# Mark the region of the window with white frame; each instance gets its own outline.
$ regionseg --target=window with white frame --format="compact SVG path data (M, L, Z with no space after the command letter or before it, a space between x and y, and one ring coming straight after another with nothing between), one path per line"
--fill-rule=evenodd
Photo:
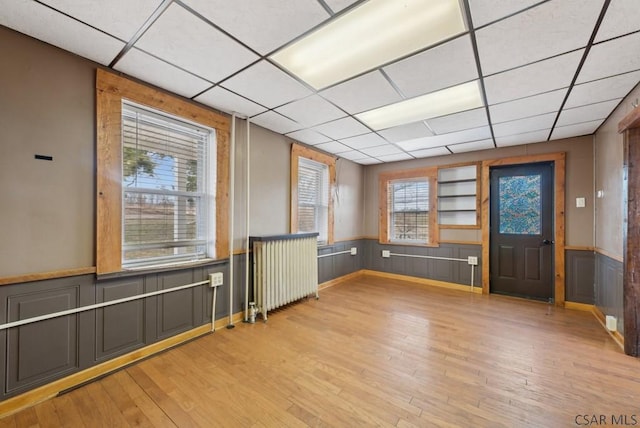
M388 181L388 189L387 193L389 198L388 204L389 212L389 239L392 241L417 241L425 243L429 243L429 182L427 178L415 178L417 179L397 180Z
M216 149L215 130L184 121L166 114L123 101L122 110L122 207L122 266L126 268L186 262L215 256L215 222L210 220L215 217Z
M297 209L297 222L298 228L297 232L319 232L318 241L325 244L328 240L329 208L329 166L323 163L318 162L302 157L298 157Z

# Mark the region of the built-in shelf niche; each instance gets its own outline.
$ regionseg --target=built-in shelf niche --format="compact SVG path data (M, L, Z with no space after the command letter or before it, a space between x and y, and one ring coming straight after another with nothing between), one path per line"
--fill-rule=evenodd
M478 167L476 163L472 164L440 168L438 171L438 220L440 225L454 227L458 226L469 227L478 226Z

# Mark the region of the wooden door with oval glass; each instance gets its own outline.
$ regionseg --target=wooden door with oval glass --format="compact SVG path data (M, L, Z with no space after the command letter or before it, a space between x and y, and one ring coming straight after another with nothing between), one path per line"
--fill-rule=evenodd
M553 162L492 167L490 175L490 292L540 300L553 301L554 219Z

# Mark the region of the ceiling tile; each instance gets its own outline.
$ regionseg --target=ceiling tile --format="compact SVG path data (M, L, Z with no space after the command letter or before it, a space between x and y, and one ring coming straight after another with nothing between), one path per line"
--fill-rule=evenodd
M363 165L379 164L383 162L382 161L369 157L368 158L362 159L357 160L356 162Z
M374 157L391 155L404 153L400 149L390 144L386 144L384 145L362 149L361 151L366 154Z
M372 72L320 92L320 95L333 102L348 112L353 114L358 113L402 100L402 98L378 70Z
M342 152L338 155L341 157L348 160L355 161L368 158L368 156L356 150L346 152Z
M484 80L488 103L493 104L525 97L561 88L568 87L572 80L583 53L582 50L542 61L526 66L487 77Z
M640 80L640 71L638 71L581 84L573 87L566 104L564 108L570 108L582 105L618 98L622 98L626 96Z
M384 70L405 96L410 98L465 82L474 80L478 77L474 54L469 36L465 35L446 43L385 67Z
M476 37L483 75L488 75L537 61L572 50L586 47L602 6L603 0L585 2L581 0L563 0L561 1L551 1L484 28L476 32Z
M327 11L315 0L236 0L232 1L224 0L182 0L186 4L201 14L215 24L261 54L267 54L317 25L329 17Z
M481 140L491 138L491 132L490 127L486 126L477 128L445 134L398 142L398 146L407 151L411 151L442 146Z
M502 137L522 133L548 129L552 127L558 113L553 113L545 114L512 121L494 124L493 127L495 137Z
M553 140L573 137L593 134L596 130L602 123L605 120L603 119L587 122L570 125L561 127L556 127L553 132L551 138Z
M475 128L488 125L488 122L485 108L483 107L454 114L426 120L431 129L437 134L443 134L466 129Z
M398 153L400 154L384 155L377 156L378 159L383 161L384 162L390 162L414 159L414 157L409 154L405 153Z
M295 122L273 111L268 111L252 118L251 121L256 124L281 134L285 134L299 129L302 127Z
M137 42L136 46L165 60L213 82L219 81L258 59L256 55L226 35L219 31L174 2Z
M549 129L532 132L522 133L515 135L500 137L496 137L496 144L498 147L502 147L535 143L546 142L550 132L550 129Z
M242 116L248 117L256 115L265 111L265 108L230 91L219 86L216 86L195 98L195 100L202 103L221 110L231 113L235 112Z
M451 151L455 153L460 153L474 151L484 150L488 149L492 149L495 147L492 139L486 139L482 140L473 142L458 144L447 146Z
M631 32L640 30L640 21L638 18L638 0L613 0L610 4L596 36L595 42L598 42L626 34Z
M306 129L303 129L287 134L287 136L296 140L307 144L314 145L324 143L330 141L330 138L329 138L314 131Z
M631 35L594 45L591 49L577 80L578 84L597 79L640 69L640 41L640 33L636 33Z
M469 4L474 27L476 28L522 10L539 2L541 0L511 0L507 1L503 0L469 0Z
M465 143L473 141L483 140L491 137L491 129L487 126L483 126L479 128L468 129L463 131L451 132L447 134L435 135L432 137L421 138L422 141L415 140L403 141L399 142L398 145L407 151L442 146L447 146L452 144Z
M312 93L309 89L273 65L265 61L260 62L244 70L223 83L223 86L256 102L269 108L273 108L294 100L304 98Z
M211 83L199 78L173 66L155 58L137 49L133 48L127 52L121 60L115 65L115 69L180 95L190 98L211 86Z
M319 149L330 153L337 154L348 152L352 151L352 149L336 141L329 141L331 142L322 143L315 146Z
M312 96L287 104L276 109L280 113L294 120L304 126L309 127L314 125L331 121L346 116L345 113L324 99L317 95Z
M76 54L105 65L109 64L126 44L116 39L33 1L20 0L11 2L11 6L4 5L0 14L0 24Z
M533 116L546 113L555 112L559 110L568 88L561 89L532 96L516 100L493 105L489 107L492 123L498 123Z
M447 144L439 140L434 136L426 137L412 139L404 141L401 141L397 143L403 150L413 152L418 150L435 148L438 147L443 147Z
M312 129L334 139L342 139L371 132L369 129L351 117L347 117L316 126Z
M370 133L363 135L339 140L344 144L355 149L361 149L370 147L379 146L387 143L383 138L378 135L374 133Z
M340 11L354 3L355 3L359 0L325 0L325 3L331 8L334 13L336 13Z
M409 153L417 158L421 158L439 156L448 155L450 154L449 150L445 147L436 147L436 148L417 150Z
M390 142L397 142L407 140L431 136L433 135L423 121L409 124L385 129L378 132L378 133Z
M121 39L128 42L161 4L163 0L110 0L98 7L95 1L89 0L40 0L44 3L81 21Z
M606 119L616 106L620 103L621 99L617 99L568 109L564 109L561 113L557 123L556 127L591 121L599 119Z

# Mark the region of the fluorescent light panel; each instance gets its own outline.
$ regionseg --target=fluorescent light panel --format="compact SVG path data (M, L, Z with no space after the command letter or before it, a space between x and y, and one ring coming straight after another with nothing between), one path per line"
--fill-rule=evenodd
M484 106L477 81L470 82L420 96L359 114L355 116L374 130L379 130L441 116Z
M323 26L291 45L275 53L270 58L316 89L320 89L380 66L466 31L465 23L459 0L420 0L404 1L370 0Z

